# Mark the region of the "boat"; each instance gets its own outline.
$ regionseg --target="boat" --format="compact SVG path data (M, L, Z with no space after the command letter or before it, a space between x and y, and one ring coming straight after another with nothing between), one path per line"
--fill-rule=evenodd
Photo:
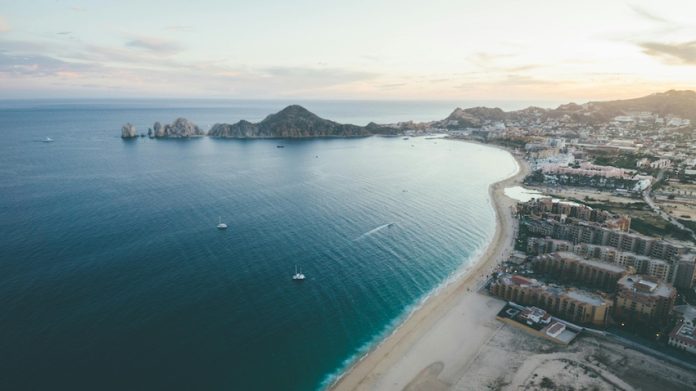
M47 137L43 140L42 141L42 142L49 143L55 141L49 137Z
M277 145L276 148L283 148L286 146L282 145Z
M292 277L293 280L297 281L301 281L305 279L305 275L303 274L301 270L298 272L297 267L297 265L295 265L295 272L293 276Z
M227 229L227 225L226 224L221 222L221 217L219 217L219 222L217 226L218 229L222 230Z
M403 140L409 140L409 137L404 137Z

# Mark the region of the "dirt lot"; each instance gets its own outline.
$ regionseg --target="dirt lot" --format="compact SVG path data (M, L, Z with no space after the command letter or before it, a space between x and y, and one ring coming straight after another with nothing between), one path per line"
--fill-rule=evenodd
M460 379L451 389L460 390L612 390L696 390L696 374L611 342L583 335L569 346L563 347L527 334L523 331L504 325L498 331L480 350L478 354L460 374Z

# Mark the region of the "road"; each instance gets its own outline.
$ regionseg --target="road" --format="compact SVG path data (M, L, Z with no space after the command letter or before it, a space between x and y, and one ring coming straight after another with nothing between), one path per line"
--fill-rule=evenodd
M656 204L652 198L652 182L643 192L643 196L644 200L656 214L668 222L674 225L680 229L689 232L693 240L696 240L696 233L689 228L685 226L675 218L670 215L664 211ZM658 175L655 183L661 181L664 177L664 170L661 170Z

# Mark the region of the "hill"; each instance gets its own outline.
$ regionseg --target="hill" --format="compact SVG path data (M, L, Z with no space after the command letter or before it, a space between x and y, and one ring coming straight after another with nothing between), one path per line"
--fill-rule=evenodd
M208 132L208 136L224 138L297 138L320 137L358 137L376 134L388 134L395 133L395 129L380 126L372 123L365 127L349 124L342 124L322 118L318 116L299 105L290 105L277 113L268 115L265 119L257 123L253 123L243 120L233 124L217 123Z
M507 112L497 108L478 107L463 109L457 108L444 120L434 122L433 126L445 128L479 127L483 124L498 121L515 121L535 119L545 120L565 118L575 122L591 124L609 121L615 117L633 112L652 112L664 117L669 115L692 120L692 123L696 123L696 92L688 90L671 90L663 93L657 93L638 98L622 100L606 101L596 101L583 104L570 103L561 105L554 109L547 109L536 107L530 107L525 109Z

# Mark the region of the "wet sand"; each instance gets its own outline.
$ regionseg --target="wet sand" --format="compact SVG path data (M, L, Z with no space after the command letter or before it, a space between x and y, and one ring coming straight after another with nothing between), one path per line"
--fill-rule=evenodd
M527 163L516 156L519 169L515 175L490 186L489 191L496 214L496 230L489 246L469 272L431 297L401 325L399 329L350 368L330 389L335 390L446 390L459 381L468 363L476 357L477 353L502 325L495 320L495 315L503 305L501 301L476 293L488 275L500 261L506 259L513 246L516 224L511 212L516 201L505 196L503 189L521 184L528 171Z

